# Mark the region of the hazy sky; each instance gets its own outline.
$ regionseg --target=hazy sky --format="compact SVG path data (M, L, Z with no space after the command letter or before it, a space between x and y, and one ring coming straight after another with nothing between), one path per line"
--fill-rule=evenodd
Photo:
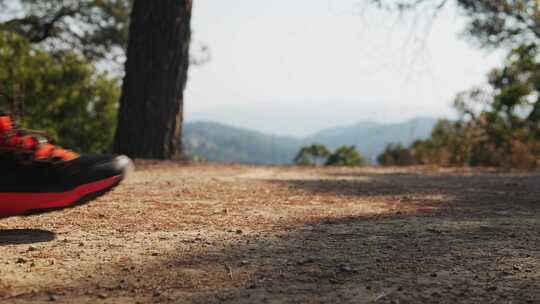
M186 96L186 120L213 120L277 134L305 135L319 128L349 124L366 119L385 122L400 121L419 115L428 116L452 116L451 102L457 92L484 82L486 72L500 63L501 54L478 50L457 36L463 27L463 21L452 7L447 9L436 21L428 35L424 33L426 27L414 24L414 18L401 21L395 16L373 10L367 11L360 5L364 0L195 0L193 21L194 39L209 45L213 60L205 66L192 68ZM286 117L281 117L282 112L288 109L292 112Z

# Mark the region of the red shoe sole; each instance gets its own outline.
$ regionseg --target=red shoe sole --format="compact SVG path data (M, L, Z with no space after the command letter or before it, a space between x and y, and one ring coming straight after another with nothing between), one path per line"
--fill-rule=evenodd
M72 190L64 192L48 193L0 193L0 218L5 217L36 214L59 210L83 204L107 192L119 184L123 177L122 175L110 177L110 178L87 184L80 185Z

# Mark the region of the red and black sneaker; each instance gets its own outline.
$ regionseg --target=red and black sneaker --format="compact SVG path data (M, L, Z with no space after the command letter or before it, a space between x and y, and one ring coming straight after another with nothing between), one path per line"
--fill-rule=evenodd
M127 173L133 166L131 160L125 156L101 155L79 155L73 152L47 143L46 139L40 135L16 127L9 115L0 113L0 217L35 214L58 210L83 204L105 193L120 183Z

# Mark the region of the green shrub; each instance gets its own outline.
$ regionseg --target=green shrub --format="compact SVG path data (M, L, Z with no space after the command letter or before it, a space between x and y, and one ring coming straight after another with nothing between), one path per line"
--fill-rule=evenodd
M341 146L334 151L328 158L326 162L326 166L359 166L364 165L365 161L361 154L357 150L355 146Z
M318 144L314 144L310 146L305 146L301 148L294 159L294 163L298 165L320 165L325 163L330 155L329 151L324 145Z

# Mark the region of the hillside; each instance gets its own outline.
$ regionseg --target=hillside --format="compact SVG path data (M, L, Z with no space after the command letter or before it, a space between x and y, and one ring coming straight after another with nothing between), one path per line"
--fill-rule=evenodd
M350 126L339 127L322 130L310 136L301 139L292 137L274 136L258 132L211 122L200 122L186 123L184 131L184 144L187 154L201 156L211 161L230 163L276 164L290 164L301 146L316 143L321 143L332 149L344 144L349 145L355 145L365 157L373 162L379 153L390 143L402 143L406 145L417 139L428 137L437 120L433 118L418 118L403 123L393 124L382 124L366 121Z
M184 128L184 147L188 155L199 155L210 161L229 163L277 164L286 164L290 163L300 144L298 140L294 138L282 137L267 135L259 132L247 130L210 122L196 122L194 123L187 123Z

